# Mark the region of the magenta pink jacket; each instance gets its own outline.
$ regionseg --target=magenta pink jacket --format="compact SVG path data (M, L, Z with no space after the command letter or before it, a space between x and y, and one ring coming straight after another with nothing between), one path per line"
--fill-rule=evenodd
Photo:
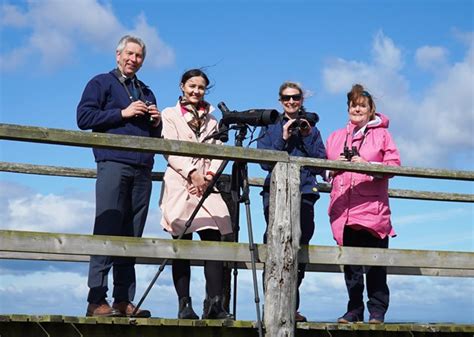
M343 234L345 226L367 230L383 240L387 235L396 236L391 224L388 191L388 182L389 176L377 177L367 174L344 171L340 171L335 173L332 179L332 187L328 212L334 239L338 245L343 245ZM336 160L343 151L345 144L350 148L356 146L361 157L371 163L376 163L384 165L399 166L400 162L399 152L388 130L389 121L387 117L377 113L376 119L371 121L363 128L354 134L355 125L349 122L345 128L333 132L329 137L326 146L328 160Z

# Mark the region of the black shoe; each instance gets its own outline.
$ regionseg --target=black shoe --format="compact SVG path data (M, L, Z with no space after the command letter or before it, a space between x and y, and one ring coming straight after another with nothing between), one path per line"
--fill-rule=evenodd
M364 314L357 311L347 311L342 317L338 318L338 323L342 323L345 324L350 323L363 322L364 320Z
M372 324L383 324L384 322L384 316L386 316L382 313L371 313L369 319L369 323Z
M199 319L199 317L194 311L192 307L192 302L190 297L184 297L179 300L179 307L178 318L181 319L195 319L193 320Z
M210 299L206 292L206 296L203 302L203 310L202 319L206 319L207 317L207 313L209 312L210 304Z
M232 315L225 310L223 306L223 300L222 296L216 296L212 298L205 298L203 305L203 312L202 319L233 319L233 315Z
M297 311L295 314L295 322L307 322L307 318L299 312Z

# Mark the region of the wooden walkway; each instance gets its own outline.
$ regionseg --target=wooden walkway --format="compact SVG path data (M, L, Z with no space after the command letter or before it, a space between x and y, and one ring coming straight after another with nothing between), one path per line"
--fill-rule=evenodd
M81 317L53 315L0 315L0 337L119 337L149 337L153 336L180 337L208 336L237 337L244 336L249 337L258 336L255 321L209 320L188 320L153 318L146 319ZM343 324L319 322L297 323L296 336L387 336L474 336L474 325L465 325L446 323L435 324L411 323L390 323L378 325L364 323L350 324Z

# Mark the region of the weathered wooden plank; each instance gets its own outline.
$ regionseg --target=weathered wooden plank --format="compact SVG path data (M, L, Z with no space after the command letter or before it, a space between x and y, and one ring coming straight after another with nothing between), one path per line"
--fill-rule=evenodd
M426 191L417 191L401 189L389 189L389 197L393 198L417 200L434 201L459 202L465 202L474 203L474 194L447 193Z
M9 252L24 252L46 254L83 255L131 256L145 258L158 258L231 261L251 263L248 244L244 243L188 241L183 241L160 239L69 234L0 230L0 251ZM342 265L346 264L361 265L381 265L397 267L409 267L443 269L459 269L474 270L474 253L468 252L386 249L348 247L318 246L302 246L299 252L298 259L303 262L307 261L314 264ZM267 249L265 245L258 244L257 249L260 262L267 260ZM277 227L283 227L282 217L278 216L279 221Z
M32 174L58 176L76 177L83 178L96 178L96 169L90 169L52 166L18 163L0 162L0 171L15 173ZM389 189L389 197L394 198L420 200L440 201L461 202L474 202L474 195L470 194L448 193L425 191L419 191L399 189ZM264 178L249 178L249 185L259 187L263 186ZM331 191L331 184L325 183L318 183L318 189L320 192L327 193ZM157 181L162 181L163 177L163 172L152 172L152 180ZM222 181L230 181L230 176L224 174L220 177Z
M250 262L250 256L248 245L229 242L205 242L181 240L183 241L162 239L105 236L93 235L65 234L18 231L8 231L0 230L0 250L14 252L33 252L53 254L94 255L146 257L156 257L174 259L188 259Z
M32 174L40 175L57 176L67 177L84 178L96 178L97 174L96 169L78 168L58 166L41 165L21 163L5 162L0 162L0 171L13 173ZM157 181L162 181L164 172L152 172L152 180Z
M456 180L461 180L474 181L474 171L449 170L443 169L420 168L416 167L410 167L400 166L402 167L380 165L367 163L356 163L336 161L330 161L321 159L301 157L290 157L290 161L298 164L302 166L311 166L328 169L370 173L376 174L379 173L391 175L414 177L432 178Z
M215 145L159 139L145 137L127 136L47 128L0 123L0 139L23 141L84 147L98 147L120 149L167 154L194 156L234 160L241 160L258 163L265 162L275 163L280 162L292 162L304 166L313 166L321 168L372 173L379 173L403 176L433 178L474 181L474 171L461 171L437 169L408 167L397 167L369 164L363 164L349 163L319 159L289 156L286 152L265 150L219 145Z
M137 318L131 319L127 318L105 317L98 320L92 317L48 315L0 315L0 321L3 327L10 323L21 323L25 326L37 323L45 323L44 326L54 327L55 325L47 325L46 323L55 323L74 324L78 326L86 325L93 326L104 326L102 331L113 326L117 326L123 329L128 326L135 330L134 335L144 333L152 327L157 328L173 327L177 330L181 328L187 328L191 326L202 334L209 331L205 328L214 327L223 327L235 330L253 330L251 335L256 335L255 326L255 321L243 321L197 320L185 320L161 318L151 318L145 319ZM328 331L335 332L348 332L341 335L344 336L355 336L354 332L365 332L370 331L375 333L363 334L369 336L379 336L374 332L400 332L400 335L407 335L402 332L424 333L429 335L433 334L437 336L441 333L451 334L455 333L474 334L474 324L436 323L410 323L398 322L376 325L364 323L352 324L337 324L330 322L307 322L305 323L298 323L297 330L308 330L313 332L313 334L321 332L326 336ZM112 334L104 334L103 336L112 336ZM59 329L66 328L56 325ZM158 331L163 330L154 330L156 336ZM234 336L228 332L226 335ZM149 332L146 336L152 335ZM145 330L140 330L142 326ZM228 329L222 329L223 332ZM19 334L15 336L23 336ZM181 336L185 334L178 334Z
M410 275L429 276L452 277L466 277L470 278L474 277L474 270L452 269L426 268L414 267L387 267L387 273L394 275ZM42 253L16 252L10 252L0 251L0 259L26 260L47 261L78 262L89 263L89 256L79 255L49 254ZM322 272L339 273L343 272L343 265L316 264L310 263L302 257L301 263L307 263L306 271L311 272ZM136 258L136 264L160 265L163 262L164 258ZM252 268L250 262L237 262L237 268L250 270ZM204 265L203 261L194 260L190 260L191 265L201 267ZM256 263L256 267L259 271L263 269L263 263ZM168 259L168 266L172 261ZM234 265L232 262L231 266L233 269Z
M269 221L267 232L267 254L265 262L264 284L265 292L265 299L264 316L266 336L294 336L298 259L299 241L301 234L299 222L300 201L299 182L299 166L278 162L272 170Z
M169 155L175 155L194 156L234 160L244 160L250 162L288 162L289 158L287 152L262 150L239 147L220 145L206 144L144 137L117 135L92 132L76 131L9 124L0 124L0 139L32 142L83 147L89 147L119 149L124 149L142 152L151 152Z
M311 263L322 264L355 265L364 265L368 266L377 265L405 267L437 268L448 269L474 269L474 253L470 252L435 251L423 250L385 249L350 247L309 246L303 246L299 253L302 261L307 260Z

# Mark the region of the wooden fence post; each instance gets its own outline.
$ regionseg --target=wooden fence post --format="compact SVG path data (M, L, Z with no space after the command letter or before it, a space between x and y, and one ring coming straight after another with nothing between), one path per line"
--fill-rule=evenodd
M299 241L301 236L300 223L300 165L278 162L275 166L272 173L269 221L267 233L267 255L265 267L264 285L265 289L264 320L266 335L274 337L280 336L291 337L295 336L295 314L296 296Z

